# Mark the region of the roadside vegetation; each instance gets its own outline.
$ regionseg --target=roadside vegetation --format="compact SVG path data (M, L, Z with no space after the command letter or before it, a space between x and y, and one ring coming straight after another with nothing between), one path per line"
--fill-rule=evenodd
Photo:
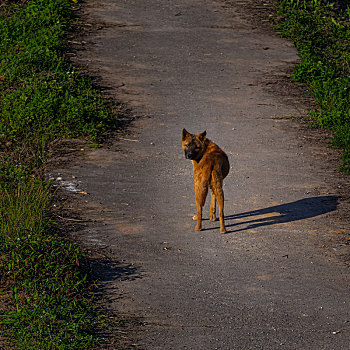
M302 62L296 66L292 78L299 82L305 83L318 104L318 108L309 112L311 126L331 129L333 135L332 144L343 149L343 158L341 169L350 174L350 10L347 0L330 1L324 0L277 0L278 13L275 19L277 23L277 29L281 32L282 36L293 39Z
M104 132L114 127L116 119L108 106L93 87L91 82L76 71L65 59L65 36L69 30L72 17L71 6L77 1L67 0L18 0L0 1L0 222L0 347L15 349L88 349L93 347L96 341L93 332L100 320L94 306L94 285L89 276L82 251L77 245L70 242L63 228L56 223L51 211L53 193L45 178L45 166L49 155L47 146L54 140L61 138L84 137L96 143Z

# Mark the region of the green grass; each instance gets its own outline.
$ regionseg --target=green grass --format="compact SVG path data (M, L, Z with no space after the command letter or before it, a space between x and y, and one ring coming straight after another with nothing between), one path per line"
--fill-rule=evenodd
M0 17L0 97L2 101L0 108L1 121L0 126L0 133L6 134L13 139L38 139L52 140L57 137L71 137L88 136L95 139L101 136L103 132L115 126L115 118L106 104L93 87L91 81L82 77L73 67L65 62L63 53L64 45L64 33L69 29L68 24L71 17L70 6L71 2L67 0L31 0L23 7L7 7Z
M0 246L1 250L0 261L0 275L3 286L2 297L2 303L6 303L7 307L1 318L2 333L11 340L10 348L21 349L84 349L93 344L93 337L91 331L97 314L92 305L93 298L88 295L89 284L86 279L87 275L80 266L84 262L84 257L77 246L69 242L55 227L54 222L50 222L50 215L48 208L51 198L47 185L35 178L26 176L25 171L16 170L16 179L10 180L7 174L13 174L7 162L3 161L0 167L1 171L0 206L1 210L0 225ZM85 290L85 296L80 294Z
M46 145L57 138L81 137L89 139L92 147L97 147L105 132L116 127L116 118L108 105L94 88L90 80L85 78L64 60L65 40L72 18L71 6L73 2L69 0L28 0L8 3L0 8L0 222L0 331L7 341L6 347L10 349L90 349L98 342L93 330L104 322L98 315L94 307L94 284L88 274L84 255L79 247L68 240L63 228L56 224L50 211L52 196L50 187L45 180L45 164L49 156Z
M33 160L39 153L32 153L27 150L22 149L1 158L0 165L0 277L1 282L0 305L5 306L1 312L0 325L2 332L10 341L8 348L21 349L85 349L94 344L95 340L91 332L98 317L93 305L93 284L87 278L87 273L83 267L85 258L78 246L69 242L53 219L49 209L51 202L51 193L49 187L41 177L42 171L37 165L42 163L41 159Z
M318 105L317 109L310 111L310 122L313 126L330 129L333 134L332 144L343 149L343 162L340 169L350 174L350 9L341 11L336 9L333 3L327 1L315 0L277 0L279 18L277 26L283 36L293 39L302 62L296 67L292 77L297 81L307 84Z

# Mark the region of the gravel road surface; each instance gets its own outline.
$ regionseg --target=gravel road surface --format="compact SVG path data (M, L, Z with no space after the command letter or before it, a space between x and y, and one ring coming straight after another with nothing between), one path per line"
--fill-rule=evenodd
M73 194L81 199L81 215L92 221L80 234L79 239L90 249L104 250L118 262L99 265L102 289L109 300L108 307L125 319L136 320L130 335L131 341L125 348L151 349L240 350L261 349L348 350L350 346L349 270L343 258L350 248L339 239L349 228L345 216L349 201L343 193L350 180L334 170L334 151L319 143L309 143L306 128L293 118L305 115L308 105L306 96L295 94L284 85L286 72L299 60L292 44L247 18L252 16L250 1L176 0L92 0L83 5L84 25L90 29L73 61L91 72L107 95L131 108L132 122L125 131L121 131L109 147L86 151L84 156L61 169L56 169L64 179L79 183L80 189L89 195ZM181 136L183 127L194 134L207 130L207 137L221 146L230 158L231 169L224 185L227 234L219 234L219 222L209 222L209 200L204 209L203 231L195 233L192 218L195 212L191 162L185 159L181 149ZM117 348L110 343L106 348Z

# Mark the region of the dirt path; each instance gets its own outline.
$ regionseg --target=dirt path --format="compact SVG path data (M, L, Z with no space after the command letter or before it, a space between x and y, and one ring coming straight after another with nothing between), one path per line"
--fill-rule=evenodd
M82 206L83 215L94 221L80 235L86 246L108 250L120 262L114 266L108 263L100 269L105 292L111 300L109 307L127 318L136 317L141 323L135 330L134 341L143 349L313 349L346 350L350 348L349 270L339 258L348 249L335 238L348 229L342 215L349 203L338 196L348 181L329 167L325 156L326 148L305 142L299 124L289 117L304 114L303 105L281 88L280 96L268 92L269 82L278 85L278 77L298 59L291 43L252 26L238 12L247 1L233 2L201 0L101 0L88 2L85 11L91 23L103 23L105 28L83 39L88 42L75 59L97 76L109 95L125 103L138 116L127 134L121 135L112 147L89 151L77 164L58 170L64 179L80 183L80 188L90 194L82 199L92 211ZM219 234L218 224L203 220L203 232L195 232L191 217L195 211L193 195L192 164L182 156L181 133L183 126L192 133L207 130L208 137L219 144L228 154L232 168L225 182L225 212L228 235ZM208 219L208 203L203 218Z

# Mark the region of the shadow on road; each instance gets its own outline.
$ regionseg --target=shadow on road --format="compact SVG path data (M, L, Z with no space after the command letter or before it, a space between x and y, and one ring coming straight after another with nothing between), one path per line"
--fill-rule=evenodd
M108 258L90 258L89 261L91 267L94 273L98 278L101 283L116 280L122 281L127 280L131 281L137 279L142 278L141 274L138 267L134 265L130 264L121 263Z
M320 196L318 197L314 197L302 199L297 201L261 209L225 216L225 225L228 230L228 233L243 231L260 227L282 223L286 223L311 218L336 210L338 203L339 196ZM243 227L232 230L228 229L238 226L245 226ZM237 222L230 224L231 220L237 220ZM214 229L213 227L208 230Z

